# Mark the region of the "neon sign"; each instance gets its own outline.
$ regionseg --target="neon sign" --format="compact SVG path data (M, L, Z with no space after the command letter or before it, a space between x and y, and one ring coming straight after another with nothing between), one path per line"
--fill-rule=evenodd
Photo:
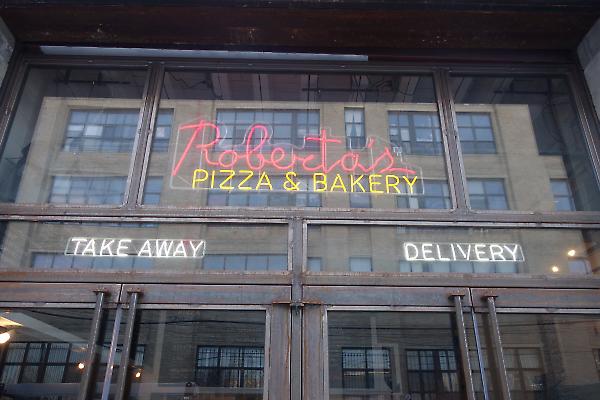
M485 262L523 262L525 261L522 249L520 244L508 243L443 243L421 242L404 242L403 247L405 260L410 261L442 261L451 262L462 261Z
M171 187L175 189L199 189L253 191L297 191L361 193L404 195L419 194L422 190L420 169L405 162L387 146L383 146L374 137L368 137L364 150L346 150L341 139L329 135L327 129L321 129L319 136L306 136L304 148L286 144L273 144L269 128L261 124L250 125L242 144L227 146L229 138L222 134L221 127L204 119L179 126L176 149L171 172ZM315 153L310 149L319 149Z
M206 249L206 242L202 240L172 239L146 239L112 238L73 237L68 240L64 254L70 256L107 257L133 257L160 258L200 258L204 257Z

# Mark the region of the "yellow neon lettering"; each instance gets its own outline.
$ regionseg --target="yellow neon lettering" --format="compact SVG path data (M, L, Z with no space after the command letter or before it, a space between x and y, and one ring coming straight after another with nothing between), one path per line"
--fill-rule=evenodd
M381 182L375 181L375 179L381 177L381 175L379 174L372 174L370 175L369 176L369 185L370 193L384 193L383 191L374 189L376 186L381 185Z
M405 176L403 176L403 178L409 186L410 192L410 194L412 194L414 193L413 189L413 185L415 184L417 180L417 176L414 177L412 181L408 181L410 180Z
M355 176L351 175L350 178L350 184L351 192L356 192L355 188L356 186L360 187L360 188L362 192L366 192L365 188L364 187L360 182L364 176L365 175L359 175L357 179L355 179Z
M400 182L400 179L395 175L386 175L386 191L388 194L392 192L390 192L390 187L392 187L395 189L396 193L401 193L397 186ZM390 182L390 178L392 178L396 181L393 183Z
M215 174L215 170L212 170L211 173L211 183L210 188L213 189L214 189Z
M207 171L203 169L195 169L193 173L192 188L194 189L196 188L196 184L199 183L206 181L208 178L208 171ZM199 174L204 174L204 176L202 177L198 177Z
M300 190L299 187L299 183L293 180L297 175L294 171L290 171L285 174L286 181L283 184L283 188L287 191L296 191Z
M262 172L257 183L255 190L260 190L260 187L264 185L265 185L270 189L268 190L273 190L270 180L268 176L265 172ZM265 183L263 183L263 180L265 180Z
M318 192L325 192L327 189L327 175L323 173L314 173L313 176L313 191ZM316 186L321 185L320 189ZM317 177L321 177L321 179L317 179Z
M218 172L223 173L228 173L229 175L220 183L219 188L225 190L232 190L235 188L234 187L230 185L226 186L225 184L231 180L235 174L235 171L231 170L221 170Z
M330 188L328 190L332 192L336 190L334 189L341 188L343 192L347 192L347 190L341 175L337 173L332 184Z
M239 183L238 188L240 190L252 190L252 187L248 186L244 186L244 185L254 174L254 172L250 170L239 170L240 174L247 174L247 176Z

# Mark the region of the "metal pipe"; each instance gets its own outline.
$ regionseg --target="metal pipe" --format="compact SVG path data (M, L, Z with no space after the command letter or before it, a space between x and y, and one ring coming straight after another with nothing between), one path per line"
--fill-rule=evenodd
M495 298L494 296L489 296L486 298L489 312L491 334L494 346L494 353L497 367L497 375L499 380L501 397L504 400L510 400L511 398L507 375L506 373L505 362L502 346L498 320L496 311Z
M472 320L477 351L478 361L483 391L484 400L489 400L489 395L488 390L487 379L485 369L485 365L483 357L483 352L479 332L478 323L475 311L471 308L471 314Z
M461 295L453 295L457 328L459 340L459 346L461 358L461 362L466 388L468 400L475 400L475 394L471 367L469 353L466 331L462 305Z
M88 344L86 363L84 366L84 370L80 385L78 396L78 400L85 400L89 397L90 386L93 376L93 372L97 355L97 346L102 320L102 313L105 296L105 292L101 291L96 291L96 302Z
M129 360L131 349L131 343L132 341L139 294L138 292L130 292L129 309L125 332L121 357L121 364L118 373L117 387L114 400L123 400L125 397L125 393L129 368Z
M101 400L108 400L110 392L110 387L112 379L114 364L115 357L118 344L118 337L120 329L121 320L122 316L122 305L118 305L115 313L115 317L111 339L111 342L107 362L101 397Z

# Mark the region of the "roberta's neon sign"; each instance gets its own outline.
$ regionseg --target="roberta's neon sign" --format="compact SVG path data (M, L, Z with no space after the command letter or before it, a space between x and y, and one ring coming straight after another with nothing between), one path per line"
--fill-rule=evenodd
M204 119L179 126L176 154L171 173L171 188L255 191L264 190L285 191L307 190L317 192L341 192L385 194L418 194L422 187L420 169L404 162L387 146L377 146L377 141L369 136L362 151L342 151L343 140L330 136L326 129L321 129L319 136L306 136L304 149L288 144L272 144L268 127L261 124L251 125L242 144L225 147L226 141L219 126ZM299 181L304 178L308 181L303 189Z

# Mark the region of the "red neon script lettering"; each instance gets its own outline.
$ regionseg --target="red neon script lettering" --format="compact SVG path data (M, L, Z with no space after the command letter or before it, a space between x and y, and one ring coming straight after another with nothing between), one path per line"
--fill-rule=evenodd
M244 151L238 151L231 149L224 150L217 156L211 157L211 152L219 152L217 146L222 140L220 129L216 124L201 120L197 123L184 125L179 127L179 132L191 130L192 132L181 155L173 167L172 176L177 176L183 164L193 151L199 152L200 159L208 165L223 169L230 169L238 167L254 171L262 171L266 166L281 171L289 171L299 167L306 172L320 172L326 174L338 168L350 174L388 173L398 173L416 175L416 171L408 168L396 166L396 161L389 148L385 148L368 166L361 162L361 154L353 151L348 151L330 162L327 157L329 145L338 145L343 142L339 139L328 137L325 129L321 129L321 135L317 137L306 137L306 141L317 142L319 146L319 158L314 154L301 156L280 146L273 146L267 151L266 147L269 140L269 134L266 126L258 124L253 125L248 132L245 141ZM373 140L369 140L367 148L372 149Z

